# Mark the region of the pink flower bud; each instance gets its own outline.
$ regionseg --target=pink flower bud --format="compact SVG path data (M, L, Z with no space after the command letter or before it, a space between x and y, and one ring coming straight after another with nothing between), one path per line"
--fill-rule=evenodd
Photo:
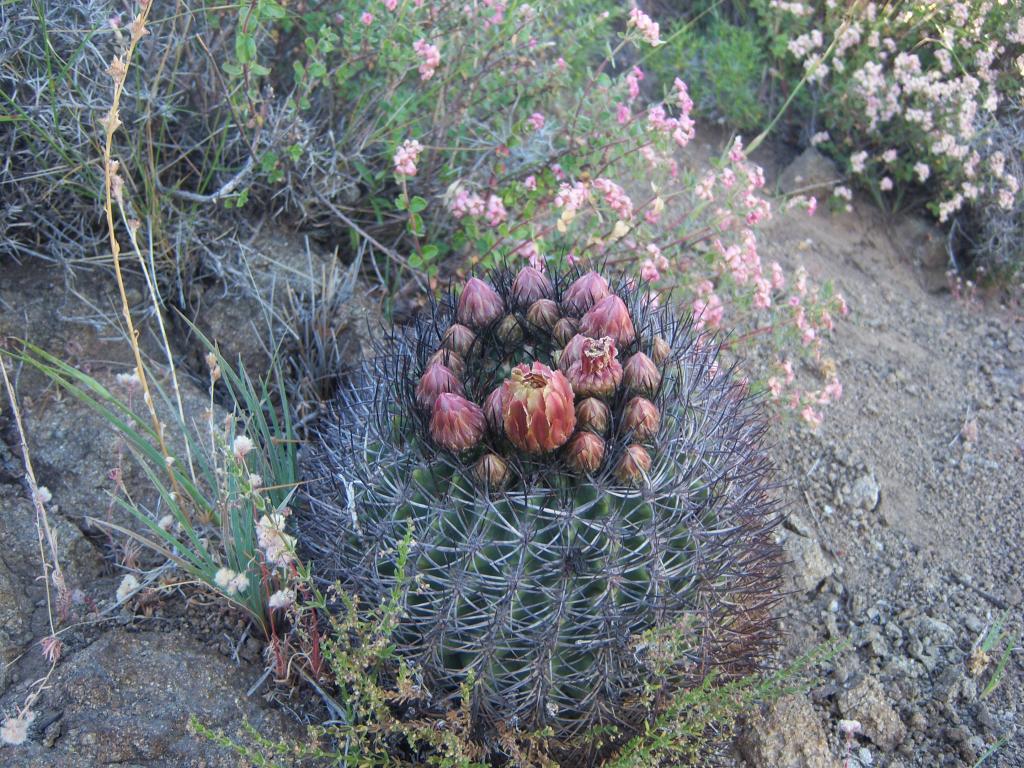
M457 310L457 317L459 322L472 328L479 329L485 328L497 320L504 312L504 303L495 290L485 282L477 278L471 278L467 282L460 297Z
M474 473L476 478L486 489L499 490L504 486L508 478L508 466L506 461L495 453L487 453L478 460L474 467Z
M580 333L595 338L606 336L611 337L617 346L623 349L632 343L636 336L634 326L628 310L621 298L616 295L609 295L598 302L584 315L580 322Z
M484 402L483 408L487 425L493 435L500 436L504 434L503 413L502 401L503 397L503 387L499 386L492 391L487 397Z
M580 357L584 343L590 340L589 337L579 334L575 334L565 346L558 363L558 368L564 372L568 371L572 364L578 361Z
M581 430L588 430L604 437L608 431L611 419L610 409L604 402L595 398L585 398L576 405L577 428Z
M552 333L553 338L559 346L565 346L577 334L578 326L577 321L564 317L556 323Z
M427 361L427 368L434 364L440 364L446 367L460 380L464 378L465 372L465 363L459 354L453 350L442 348L432 354Z
M445 366L438 363L434 363L428 367L420 379L416 388L416 400L418 405L425 410L431 410L438 396L444 393L453 393L463 395L463 386L452 371Z
M546 453L560 447L568 440L575 428L574 394L572 388L564 375L539 362L535 362L530 366L523 364L516 366L502 387L502 402L503 420L506 436L518 448L529 453Z
M598 273L591 271L577 279L568 289L562 297L563 308L567 313L578 316L586 312L595 304L608 296L610 292L607 281Z
M511 293L513 302L520 308L524 308L541 299L551 299L555 293L550 279L541 271L531 266L525 266L517 274L512 284Z
M584 431L575 433L565 448L565 460L570 467L577 472L585 474L594 474L600 467L604 457L606 445L604 440L592 432Z
M445 449L456 453L468 450L476 446L484 435L485 421L483 412L477 405L454 393L446 393L439 395L436 399L430 424L430 434L434 442Z
M566 375L575 393L582 397L590 397L607 398L612 396L623 379L623 368L616 358L617 352L613 340L606 336L599 339L585 338L580 350L579 359L573 362L567 371Z
M661 382L661 374L652 359L642 352L638 352L630 357L623 369L623 381L627 389L652 398L656 393Z
M549 299L540 299L531 304L526 314L526 318L530 325L537 329L548 333L552 332L560 317L557 303Z
M455 323L446 330L442 340L442 344L445 348L453 350L464 358L468 357L476 338L475 333L470 329L464 325Z
M623 426L628 431L632 431L635 438L640 441L648 441L657 433L660 423L660 413L658 409L651 401L641 397L634 397L627 404L623 412Z
M671 349L667 341L663 337L659 336L654 339L652 346L651 357L658 366L662 366L669 357L671 353Z
M615 476L624 484L640 485L649 474L652 463L650 455L642 445L632 444L627 447L625 452L615 467Z

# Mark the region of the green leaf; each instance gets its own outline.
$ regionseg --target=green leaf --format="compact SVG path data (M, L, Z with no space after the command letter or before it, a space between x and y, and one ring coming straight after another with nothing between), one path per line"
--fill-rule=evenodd
M236 36L235 43L235 53L237 61L244 65L255 59L257 50L255 40L253 36L239 32Z
M431 244L423 246L423 259L428 262L433 261L438 256L439 250L438 246Z
M410 200L409 209L412 213L419 213L426 209L428 204L424 198L420 196L415 196Z

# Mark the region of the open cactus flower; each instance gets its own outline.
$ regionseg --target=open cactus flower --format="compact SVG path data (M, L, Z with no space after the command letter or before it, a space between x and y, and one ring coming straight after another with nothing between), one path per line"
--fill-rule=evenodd
M595 273L558 274L526 268L470 278L411 325L393 331L322 420L305 463L307 511L297 515L301 545L320 579L341 584L374 606L399 586L405 604L393 639L402 658L419 670L439 713L457 702L471 679L472 713L481 740L500 753L499 731L516 728L550 728L552 753L584 766L600 751L583 734L613 727L617 737L603 741L604 750L635 733L654 714L642 694L653 672L637 638L686 624L687 640L662 683L668 690L698 685L712 671L723 679L752 671L775 639L771 609L780 561L770 533L778 514L769 493L771 466L760 444L765 425L759 402L717 365L716 346L668 306L654 307L643 290ZM414 543L401 574L396 558L407 535Z

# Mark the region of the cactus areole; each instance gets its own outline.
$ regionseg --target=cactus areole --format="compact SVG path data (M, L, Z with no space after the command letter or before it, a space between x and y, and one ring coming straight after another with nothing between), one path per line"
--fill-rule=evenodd
M771 465L760 445L765 423L759 402L717 363L717 347L667 307L655 307L643 290L596 275L544 273L530 268L471 278L409 326L394 329L321 420L304 464L306 502L296 515L300 542L319 579L342 584L372 607L400 586L404 609L392 640L423 684L422 711L451 709L469 686L474 735L500 764L505 760L500 733L547 728L549 751L566 765L589 765L646 725L672 691L699 684L712 671L718 679L751 672L773 643L779 557L770 535L778 516L770 494ZM673 636L668 662L650 637ZM412 536L403 573L397 572L400 544ZM438 352L455 349L459 364Z

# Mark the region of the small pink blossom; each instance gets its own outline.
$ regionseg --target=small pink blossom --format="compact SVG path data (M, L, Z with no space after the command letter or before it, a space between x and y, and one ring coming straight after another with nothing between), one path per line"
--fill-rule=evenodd
M493 227L497 227L507 219L507 211L501 198L496 195L492 194L487 199L485 215L488 224Z
M373 25L374 18L373 14L367 12L363 12L360 17L360 22L367 26Z
M531 191L535 191L537 188L537 184L536 177L531 174L524 179L524 186L527 190Z
M641 270L641 279L648 282L655 282L660 278L660 274L655 264L651 259L648 259L643 262Z
M384 0L384 4L386 9L390 12L394 12L397 8L398 0Z
M421 38L413 43L414 51L419 55L421 62L418 70L422 80L425 81L431 79L440 63L440 51L436 46L427 42Z
M816 429L822 424L822 416L809 405L801 411L800 416L812 429Z
M394 155L394 165L396 174L403 176L415 176L417 172L416 162L424 147L415 139L408 139L403 142Z
M879 183L879 187L881 191L889 191L893 189L893 181L890 177L886 176L881 179Z
M617 106L616 117L618 124L623 125L629 123L632 117L631 112L627 104L619 102Z
M816 197L812 196L808 199L807 208L807 212L809 216L813 216L817 209L817 201Z
M783 270L780 264L776 261L771 263L770 267L771 275L771 288L774 290L782 290L785 286L785 279Z
M536 111L527 118L527 122L535 131L539 131L543 129L545 125L545 119L544 115Z
M641 35L648 44L655 47L661 45L660 32L659 24L650 19L644 12L635 7L630 10L628 26L637 28Z

